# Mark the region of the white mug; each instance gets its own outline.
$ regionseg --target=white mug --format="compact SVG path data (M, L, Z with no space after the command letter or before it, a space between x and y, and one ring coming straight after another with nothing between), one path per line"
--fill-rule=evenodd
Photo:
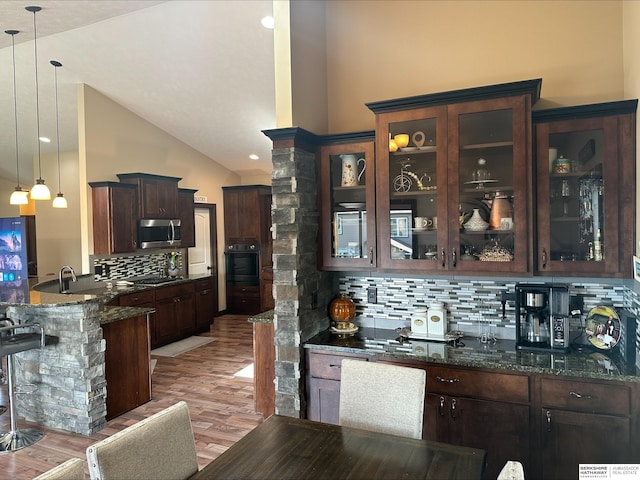
M357 186L366 168L366 160L363 158L358 159L356 155L350 154L339 155L342 160L342 176L341 187L350 187ZM358 175L358 165L362 162L363 168Z
M423 230L431 227L433 223L432 219L428 217L414 217L414 229L417 230Z

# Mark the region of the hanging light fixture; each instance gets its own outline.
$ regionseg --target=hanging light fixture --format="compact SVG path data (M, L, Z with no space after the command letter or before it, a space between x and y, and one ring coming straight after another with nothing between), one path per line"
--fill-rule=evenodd
M22 189L20 185L19 164L18 132L17 102L16 81L15 50L15 35L20 32L16 30L6 30L5 33L11 35L12 41L13 74L13 85L14 107L15 133L16 166L17 178L17 184L14 191L10 197L10 205L24 205L28 204L28 192Z
M62 192L61 191L61 180L60 157L60 146L58 102L58 86L57 69L63 65L54 59L49 62L54 66L55 89L55 98L56 120L57 151L58 180L58 192L53 201L53 208L67 208L67 201Z
M34 55L35 61L36 107L37 135L36 137L37 145L39 176L31 190L31 198L35 200L49 200L51 197L49 189L42 178L41 159L40 134L39 101L38 69L37 52L37 41L36 18L36 13L40 11L42 7L36 6L26 6L26 10L33 13L34 35Z

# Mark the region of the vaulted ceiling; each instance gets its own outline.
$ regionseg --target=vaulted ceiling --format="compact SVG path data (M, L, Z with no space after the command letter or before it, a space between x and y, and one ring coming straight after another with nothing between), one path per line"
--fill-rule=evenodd
M52 138L52 143L40 145L43 153L56 151L55 80L51 60L57 60L64 65L57 70L61 151L78 150L76 89L78 84L84 83L217 162L242 175L271 174L271 142L260 131L275 127L273 30L265 29L260 22L263 17L272 14L272 0L200 0L196 1L108 0L46 0L26 1L4 0L0 3L0 26L2 31L13 29L21 31L15 37L15 49L20 175L24 185L33 182L33 158L37 151L34 51L34 14L24 10L26 6L37 5L43 8L36 15L40 126L40 135ZM1 33L0 38L0 110L3 115L0 124L0 176L15 179L16 165L11 35ZM248 159L250 154L259 155L259 160Z

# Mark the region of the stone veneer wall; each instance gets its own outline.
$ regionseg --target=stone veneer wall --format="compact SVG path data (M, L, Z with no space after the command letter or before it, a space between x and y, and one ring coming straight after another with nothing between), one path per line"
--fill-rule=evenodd
M276 414L294 417L306 417L305 371L302 342L329 326L327 315L328 304L337 290L335 275L317 270L317 239L318 223L316 166L314 154L295 147L274 149L272 153L273 166L272 181L272 217L274 286L273 291L275 302L274 318L276 357L275 365L276 383Z
M35 392L16 396L16 408L19 416L48 428L60 429L89 436L106 426L106 411L105 344L100 326L99 304L92 302L55 306L9 306L6 315L16 323L38 323L44 326L46 334L58 337L58 344L15 354L16 390L30 391L29 385L34 385Z

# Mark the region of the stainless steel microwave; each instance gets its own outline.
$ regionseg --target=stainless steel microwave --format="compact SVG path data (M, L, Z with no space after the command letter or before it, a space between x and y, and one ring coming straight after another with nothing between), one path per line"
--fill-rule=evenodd
M181 247L181 230L180 232L181 222L179 219L142 219L138 221L138 248L143 249L151 248L174 247Z

